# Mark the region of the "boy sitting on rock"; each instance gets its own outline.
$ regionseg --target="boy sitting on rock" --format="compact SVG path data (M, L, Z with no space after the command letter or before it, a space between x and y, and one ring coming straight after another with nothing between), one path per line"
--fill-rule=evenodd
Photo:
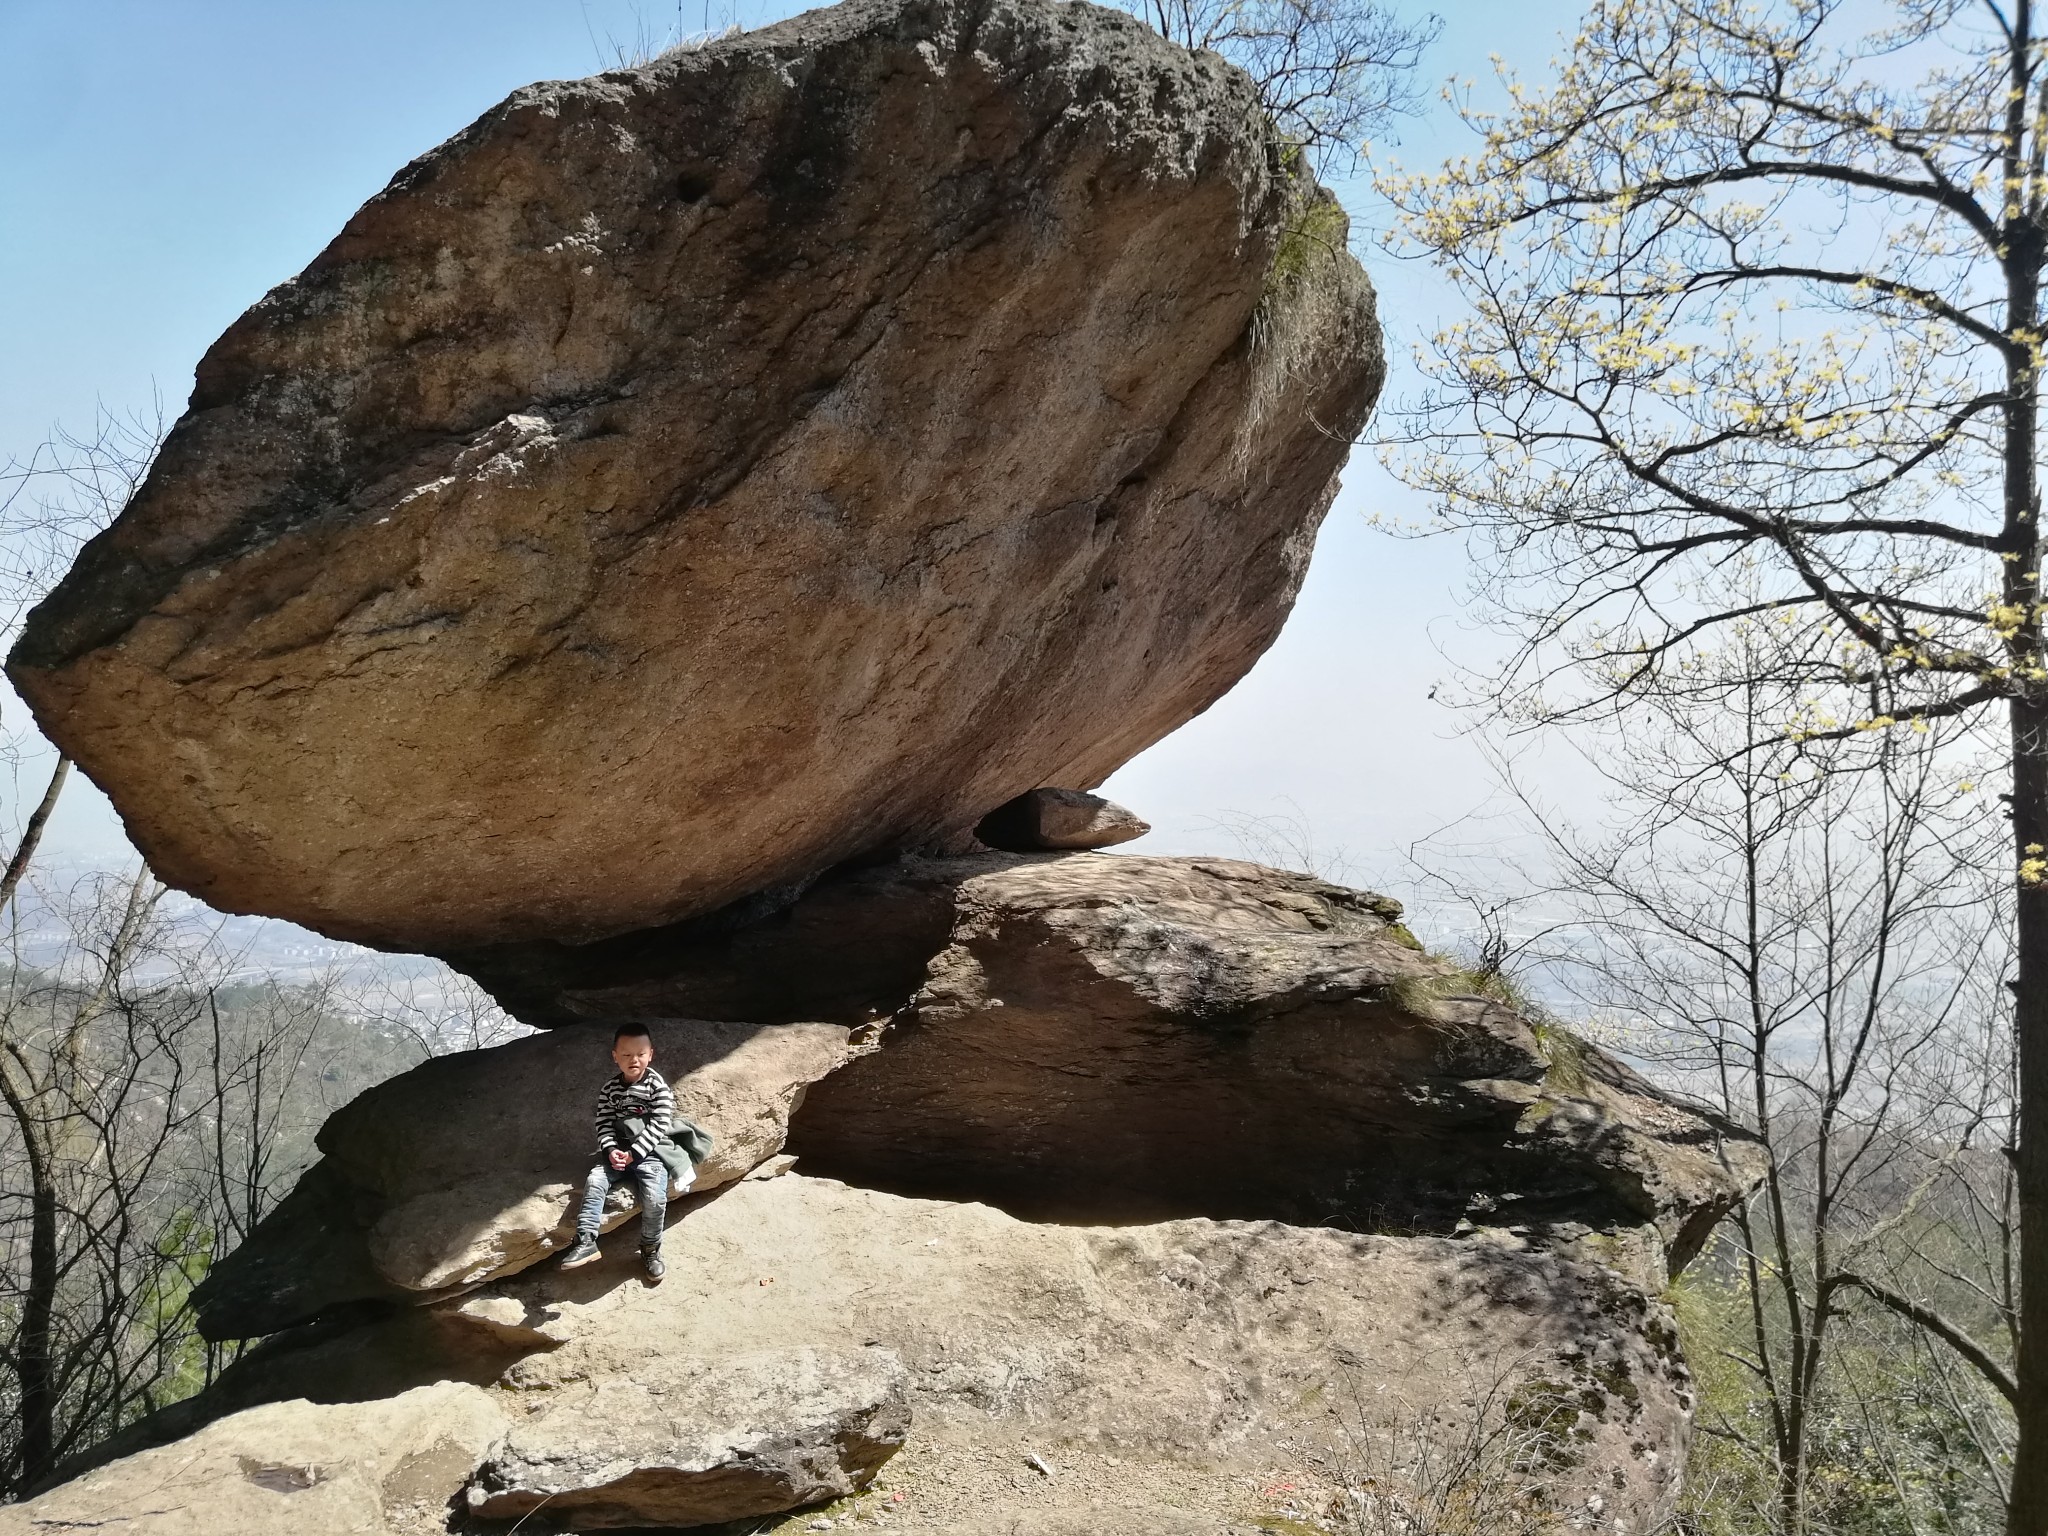
M669 1137L675 1120L675 1099L669 1085L652 1066L654 1046L645 1026L625 1024L616 1029L611 1054L619 1071L600 1088L595 1118L600 1157L587 1176L578 1218L575 1243L563 1257L560 1267L571 1268L592 1262L600 1255L596 1242L606 1196L620 1182L630 1178L636 1186L640 1215L640 1256L647 1279L658 1282L664 1272L661 1248L671 1172L657 1150Z

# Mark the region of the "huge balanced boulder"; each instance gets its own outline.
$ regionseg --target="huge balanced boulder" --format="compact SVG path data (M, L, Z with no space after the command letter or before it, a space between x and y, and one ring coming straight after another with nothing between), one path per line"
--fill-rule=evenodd
M221 909L280 915L342 937L410 950L608 935L682 919L876 851L963 840L984 814L1036 786L1089 786L1221 696L1276 637L1342 464L1384 372L1370 286L1345 247L1343 214L1274 136L1249 78L1214 54L1183 51L1124 13L1050 0L857 0L598 78L525 88L398 174L300 275L272 291L216 342L146 484L27 623L8 670L42 726L107 793L157 872Z

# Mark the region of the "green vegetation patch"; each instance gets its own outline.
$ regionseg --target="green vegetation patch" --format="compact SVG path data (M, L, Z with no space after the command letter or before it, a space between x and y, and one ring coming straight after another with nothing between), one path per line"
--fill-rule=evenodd
M1547 1063L1543 1086L1547 1093L1575 1097L1584 1096L1589 1090L1589 1079L1586 1067L1588 1046L1579 1037L1552 1022L1532 1017L1531 1024Z
M1333 195L1318 186L1298 200L1285 226L1268 271L1267 290L1290 287L1308 276L1318 261L1335 261L1348 251L1349 217Z

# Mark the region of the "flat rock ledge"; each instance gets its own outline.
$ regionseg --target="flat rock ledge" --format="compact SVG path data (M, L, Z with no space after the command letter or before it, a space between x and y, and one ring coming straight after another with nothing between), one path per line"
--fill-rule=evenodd
M658 1288L641 1285L625 1234L592 1267L529 1269L458 1299L364 1323L315 1325L262 1343L204 1393L126 1431L113 1463L0 1515L0 1530L46 1533L46 1515L138 1515L122 1528L143 1533L406 1531L365 1495L343 1513L323 1501L386 1476L377 1445L446 1438L417 1419L369 1434L426 1389L485 1413L426 1491L447 1510L559 1488L606 1521L660 1523L690 1470L768 1443L792 1470L779 1497L822 1496L881 1460L906 1408L915 1428L869 1482L830 1507L914 1536L1067 1536L1083 1530L1219 1536L1312 1516L1343 1530L1365 1497L1400 1497L1418 1443L1466 1447L1475 1479L1521 1478L1537 1508L1578 1529L1640 1533L1670 1516L1689 1438L1693 1390L1667 1309L1618 1272L1500 1235L1484 1241L1372 1236L1271 1223L1190 1220L1121 1228L1031 1225L983 1205L912 1200L795 1174L734 1185L692 1209L669 1233L670 1274ZM243 1518L234 1502L209 1526L173 1524L165 1473L232 1430L231 1451L257 1465L305 1469L303 1493L253 1491L233 1459L199 1460L199 1472L276 1523ZM317 1436L270 1435L279 1414L325 1424ZM798 1513L754 1528L800 1532L812 1516Z

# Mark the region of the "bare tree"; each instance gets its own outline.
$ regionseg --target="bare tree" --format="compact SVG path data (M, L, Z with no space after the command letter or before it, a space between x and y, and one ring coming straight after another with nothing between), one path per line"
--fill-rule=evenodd
M146 477L167 429L160 400L149 412L120 416L102 410L88 435L59 430L24 459L11 459L0 467L0 642L10 642L26 612L68 567L82 544L112 522ZM4 917L32 861L69 775L71 761L60 753L0 875L0 917ZM0 738L0 756L18 768L24 743L17 735Z
M1579 1421L1579 1395L1543 1377L1555 1362L1504 1356L1441 1362L1439 1392L1470 1404L1463 1414L1445 1414L1443 1400L1418 1402L1387 1394L1384 1381L1371 1388L1356 1373L1340 1379L1333 1406L1335 1478L1342 1490L1338 1503L1324 1514L1329 1527L1350 1536L1553 1536L1563 1525L1549 1498L1559 1470L1571 1462L1570 1432Z
M204 1384L227 1358L203 1345L194 1331L187 1296L213 1260L246 1237L312 1160L312 1137L327 1113L356 1091L421 1059L419 1047L401 1030L372 1028L342 1012L332 977L290 987L232 980L241 963L211 935L167 915L164 888L140 870L128 877L90 876L25 920L17 904L0 970L0 1496L19 1495L123 1424Z
M1368 136L1414 106L1409 82L1423 52L1440 30L1437 20L1409 21L1371 0L1116 0L1169 39L1191 49L1214 51L1244 69L1259 87L1262 102L1281 136L1298 149L1316 171L1349 171Z
M29 1490L60 1464L135 1417L199 1387L224 1360L194 1332L187 1294L215 1258L243 1239L311 1160L313 1131L340 1100L429 1054L431 1032L446 1050L468 1040L461 1027L421 1006L415 1032L352 1008L332 976L293 986L234 980L243 967L207 925L167 914L164 889L145 872L88 877L62 893L39 887L34 873L41 839L71 766L58 756L0 873L0 1500ZM86 538L110 522L145 474L159 435L156 422L103 417L92 436L61 436L0 471L0 632L10 629ZM463 1019L480 1030L490 1021L473 1005ZM7 741L5 753L19 763L24 742Z
M401 974L383 966L355 983L344 980L343 992L349 1008L359 1018L412 1041L422 1058L492 1047L535 1032L513 1018L476 982L436 962L425 974Z
M1285 810L1262 813L1224 810L1208 821L1206 829L1227 835L1250 861L1342 883L1352 874L1352 861L1342 846L1332 848L1321 843L1311 820L1298 802L1283 796Z
M101 410L88 433L59 429L26 456L0 464L0 635L12 636L25 613L70 565L80 544L112 522L145 478L168 427L160 400L146 410L123 415Z
M2010 1527L2016 1536L2048 1533L2048 686L2039 477L2043 267L2048 264L2048 75L2031 0L1902 0L1881 9L1821 0L1598 0L1554 80L1537 90L1510 79L1505 111L1471 116L1485 147L1436 176L1386 179L1410 231L1471 299L1471 316L1440 336L1407 473L1478 539L1500 611L1525 642L1497 682L1504 707L1527 721L1612 716L1655 688L1719 711L1738 687L1721 639L1744 618L1776 638L1764 674L1787 686L1787 713L1767 730L1822 736L1929 725L1996 706L2006 718L2001 787L2009 789L2019 1093L2016 1146L2023 1311L2016 1389L2020 1436Z
M90 1396L121 1398L137 1363L111 1336L90 1330L68 1337L59 1305L68 1280L101 1258L97 1280L123 1321L148 1308L145 1296L164 1282L162 1269L133 1270L134 1244L124 1240L139 1216L125 1195L161 1155L171 1127L146 1111L164 1105L164 1086L104 1061L98 1027L112 1015L123 1037L122 1063L169 1062L161 1046L178 1021L161 1018L123 990L155 899L140 880L131 887L112 928L91 935L95 968L34 995L8 997L0 1043L0 1091L26 1187L11 1191L4 1304L11 1334L0 1354L18 1384L8 1464L0 1468L0 1488L15 1494L48 1472L70 1446L63 1406L79 1376L107 1375ZM127 1156L129 1131L137 1131L134 1157ZM174 1241L167 1262L184 1257Z
M2010 1210L2012 1105L2007 888L1987 870L2004 831L1993 805L1955 785L1979 745L1962 726L1800 743L1769 730L1793 701L1785 686L1754 679L1709 715L1682 695L1644 694L1619 730L1588 753L1609 790L1610 826L1578 828L1523 799L1521 822L1543 840L1542 875L1511 905L1494 896L1485 930L1497 963L1542 986L1577 1026L1644 1061L1761 1136L1770 1157L1760 1197L1737 1212L1697 1287L1730 1278L1741 1312L1694 1342L1740 1366L1739 1401L1763 1411L1748 1422L1710 1395L1702 1427L1737 1450L1703 1457L1701 1474L1719 1476L1717 1528L1801 1531L1844 1476L1846 1422L1864 1423L1853 1457L1901 1469L1919 1453L1873 1399L1890 1391L1894 1408L1937 1384L1950 1428L1967 1425L1978 1463L1941 1472L1951 1500L2004 1520L2018 1317ZM1881 1336L1926 1367L1912 1379L1879 1379L1856 1340ZM1456 864L1455 850L1423 848L1418 860L1440 871ZM1751 1470L1769 1474L1744 1525ZM1925 1508L1925 1458L1907 1483ZM1501 867L1489 859L1486 888L1500 891ZM1735 642L1768 643L1750 627Z

